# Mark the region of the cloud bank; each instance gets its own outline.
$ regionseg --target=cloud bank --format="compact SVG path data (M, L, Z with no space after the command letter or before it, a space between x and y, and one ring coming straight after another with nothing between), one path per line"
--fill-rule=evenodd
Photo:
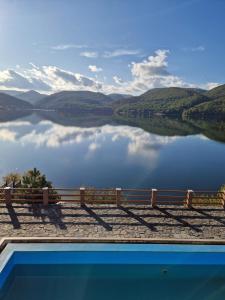
M128 93L136 95L140 94L152 88L171 87L199 87L208 89L219 85L218 83L210 82L200 85L187 82L181 78L169 72L168 65L168 57L171 51L164 49L158 49L154 54L139 62L132 62L129 66L131 79L127 81L120 77L119 74L115 74L112 78L112 83L109 83L101 81L96 77L91 77L78 73L72 72L68 70L64 70L55 66L37 66L31 63L29 68L26 69L16 68L16 70L4 70L0 71L0 90L6 89L27 90L32 89L47 93L57 92L63 90L82 90L99 91L105 93ZM103 69L93 65L89 65L88 69L93 73L103 72ZM83 52L83 56L90 58L98 57L98 52Z

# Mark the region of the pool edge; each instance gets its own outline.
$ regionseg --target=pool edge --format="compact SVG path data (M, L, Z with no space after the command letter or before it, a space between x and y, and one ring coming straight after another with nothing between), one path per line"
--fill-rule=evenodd
M124 243L133 244L131 243L138 244L181 244L204 245L225 245L225 239L191 239L161 238L84 238L78 237L80 238L72 237L4 237L0 239L0 253L4 249L7 244L12 243L27 243L25 244L34 243L114 243L118 243L122 244Z

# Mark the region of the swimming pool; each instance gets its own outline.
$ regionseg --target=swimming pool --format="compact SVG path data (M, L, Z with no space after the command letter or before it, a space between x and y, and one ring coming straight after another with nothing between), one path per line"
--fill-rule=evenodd
M38 299L44 300L51 299L62 300L73 299L92 300L111 299L115 300L126 299L204 299L225 299L225 246L211 245L170 245L148 244L59 244L8 244L0 256L0 299L5 300L34 300Z

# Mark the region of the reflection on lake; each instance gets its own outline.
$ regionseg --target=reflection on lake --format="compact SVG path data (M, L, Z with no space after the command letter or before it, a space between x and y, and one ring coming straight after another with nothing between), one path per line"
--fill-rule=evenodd
M182 121L160 117L149 119L110 119L90 115L87 119L74 117L62 114L39 112L38 114L9 116L9 120L4 116L0 123L0 176L12 171L22 171L35 167L40 168L56 186L75 187L80 185L103 187L136 187L191 188L217 188L225 182L225 133L224 122Z

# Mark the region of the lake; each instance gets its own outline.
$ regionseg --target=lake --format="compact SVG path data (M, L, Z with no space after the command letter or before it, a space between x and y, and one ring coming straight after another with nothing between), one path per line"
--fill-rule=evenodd
M212 189L218 189L225 181L225 123L221 121L185 121L158 116L151 119L123 118L113 119L109 117L91 116L81 116L77 117L62 113L40 111L32 114L25 113L9 114L0 114L0 177L10 172L22 172L35 167L41 170L56 187L78 187L82 185L100 187L129 187Z

